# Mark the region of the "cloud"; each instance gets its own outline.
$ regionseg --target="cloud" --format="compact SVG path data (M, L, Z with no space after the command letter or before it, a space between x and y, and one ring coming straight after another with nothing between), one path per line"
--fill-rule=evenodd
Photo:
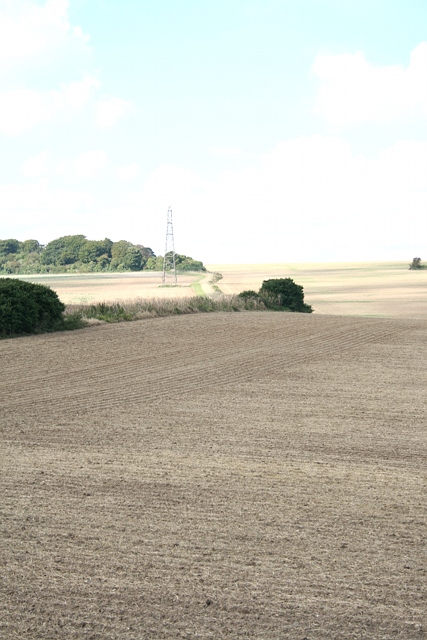
M95 104L95 121L97 126L101 128L107 128L113 126L120 117L130 110L131 104L124 100L112 96L111 98L100 100Z
M101 86L96 74L90 70L82 74L81 69L87 66L91 50L88 44L89 37L83 33L80 27L71 24L68 16L69 4L68 0L47 0L42 4L33 0L0 0L0 70L2 89L0 93L0 134L15 136L22 134L43 123L68 122L86 111L98 127L110 127L131 108L129 103L115 96L105 97L100 92ZM37 82L44 84L37 87Z
M42 5L30 0L3 0L0 6L0 70L10 68L48 53L58 55L66 49L74 53L87 53L89 49L88 43L89 37L83 33L79 26L72 26L69 21L68 14L69 2L65 0L48 0Z
M44 91L31 90L23 88L0 91L0 133L7 135L19 135L44 122L62 118L68 120L78 113L82 111L91 100L100 83L94 78L86 77L80 81L64 84L58 90Z
M363 53L332 55L317 55L312 70L318 81L318 91L313 112L336 126L345 126L363 123L390 122L416 117L427 119L427 42L422 42L411 53L409 65L375 66L364 57Z
M195 194L206 188L207 184L197 173L189 169L176 165L168 164L164 164L152 171L145 183L143 195L144 199L147 195L150 199L162 200L166 204L166 208L172 202L181 204L185 203L188 197L194 197Z
M72 212L76 209L86 208L93 204L93 196L89 193L79 190L74 190L58 188L52 188L51 184L46 180L38 180L37 182L21 184L0 185L0 201L2 210L9 212L22 213L28 213L31 217L46 212L48 215L53 213L57 215L59 211L66 213Z
M50 103L49 96L41 92L34 91L27 89L14 89L0 92L0 133L8 135L17 135L48 119L52 111L52 106Z
M90 106L95 110L95 124L102 128L110 127L131 108L131 104L118 98L100 99L95 98L100 86L99 81L93 77L86 76L81 80L62 84L59 89L48 91L39 91L27 89L13 89L0 92L0 133L13 136L21 134L44 122L67 122Z
M24 161L21 166L21 172L24 177L36 179L39 178L54 179L61 178L68 182L74 182L80 180L93 180L98 179L103 176L108 165L109 160L107 152L100 150L89 150L67 160L56 160L51 158L51 154L46 150Z
M21 164L21 171L22 175L26 178L39 178L46 177L49 173L50 169L49 164L49 151L44 151L29 158Z
M214 146L209 148L209 153L216 156L225 157L234 157L242 155L242 150L240 148L232 146L224 146L220 147Z
M141 188L130 191L128 183L116 183L117 191L109 189L113 178L137 168L132 164L110 169L106 152L93 150L62 163L44 152L27 160L21 168L28 183L0 187L0 210L6 212L2 235L14 237L18 226L42 241L67 233L82 233L95 237L125 238L151 246L158 254L163 252L167 208L173 206L176 250L212 263L231 262L283 262L296 261L409 259L422 253L422 243L427 233L427 143L404 139L373 156L356 155L342 138L329 136L303 136L282 142L243 168L225 171L212 180L204 180L200 174L185 167L169 164L159 166L146 177ZM96 179L90 190L69 188L79 179Z
M46 180L42 179L32 183L0 185L0 208L5 214L3 227L6 237L16 237L20 239L35 238L44 243L49 241L56 237L70 233L81 233L94 208L94 198L92 194L78 189L55 188Z
M70 164L71 176L76 179L91 180L100 178L108 163L108 155L105 151L99 150L94 150L83 153L76 157L74 161Z
M116 177L120 180L126 181L129 180L133 180L138 174L140 169L138 163L131 163L126 165L125 165L116 169Z
M199 254L207 262L268 262L329 260L406 259L406 252L419 251L419 238L427 236L427 142L401 141L374 157L355 155L344 140L338 137L308 136L284 141L243 169L224 172L215 180L205 181L197 174L179 167L167 166L160 167L150 175L141 191L128 199L129 220L132 207L137 205L141 219L146 219L148 243L155 237L161 250L164 214L170 204L173 208L178 251Z
M60 112L64 114L71 114L80 111L90 102L100 85L99 81L96 78L87 76L80 81L75 81L62 86L60 90L50 92L54 112Z

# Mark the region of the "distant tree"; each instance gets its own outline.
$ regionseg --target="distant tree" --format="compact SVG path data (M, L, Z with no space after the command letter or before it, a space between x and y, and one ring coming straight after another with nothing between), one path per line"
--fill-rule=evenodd
M5 258L0 258L0 266L4 273L9 274L18 274L20 269L20 263L16 258L16 254L10 254Z
M96 262L99 257L104 256L111 257L111 250L114 243L106 237L103 241L87 240L82 246L79 252L78 256L80 261L84 263Z
M180 254L176 254L175 258L177 270L188 271L206 271L206 269L201 261L194 260L194 259L185 255Z
M31 239L24 241L20 243L20 249L21 253L27 254L30 253L38 253L40 252L42 248L40 244L37 240Z
M41 259L42 263L46 265L67 265L72 264L78 261L80 251L86 242L86 237L83 235L71 235L61 237L52 241L47 244L42 254Z
M414 258L413 258L412 262L409 266L410 271L411 270L422 269L425 267L421 264L421 258L417 257L416 257Z
M112 257L111 264L111 268L120 271L137 271L141 270L144 264L142 253L138 247L127 241L122 240L117 242L113 243L111 251Z
M121 241L114 242L111 249L112 260L111 261L111 267L114 269L120 268L123 264L124 257L128 249L133 244L125 240L119 240Z
M148 259L146 264L145 267L147 270L160 271L163 269L163 256L158 256L156 257L152 257Z
M259 294L266 307L274 309L283 309L298 312L312 313L312 307L304 303L304 298L303 287L297 284L290 278L284 278L282 279L271 279L263 281Z
M127 270L136 271L141 270L142 266L142 256L140 250L135 246L129 246L123 256L122 263L122 267Z
M111 258L106 254L105 254L98 257L95 264L93 269L94 271L99 272L108 271L110 266L111 260Z
M185 255L180 254L176 253L175 258L176 269L179 271L206 271L206 269L201 261L194 260L194 259ZM163 264L164 260L163 256L156 256L158 257L148 259L145 268L148 270L154 270L159 271L163 270Z
M11 254L15 254L19 252L21 243L15 239L7 239L5 240L0 240L0 255L5 256Z
M155 255L155 254L151 248L143 246L143 245L139 244L135 245L139 250L141 252L142 260L142 265L144 268L146 264L148 260L148 259L157 257Z

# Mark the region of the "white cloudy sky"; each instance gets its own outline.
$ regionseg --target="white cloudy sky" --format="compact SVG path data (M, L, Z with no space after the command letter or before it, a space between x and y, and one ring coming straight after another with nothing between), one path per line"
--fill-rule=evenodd
M0 0L0 238L37 239L44 243L60 235L82 233L91 239L125 239L150 246L158 254L163 252L167 209L173 207L176 249L208 263L407 259L427 253L427 2L419 0L129 0Z

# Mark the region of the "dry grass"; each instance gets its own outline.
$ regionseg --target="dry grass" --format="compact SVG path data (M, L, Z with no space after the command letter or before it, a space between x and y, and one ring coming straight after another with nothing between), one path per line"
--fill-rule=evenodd
M253 638L266 640L373 639L421 640L426 634L425 595L425 456L427 321L268 313L184 315L96 327L66 334L51 334L1 341L0 415L2 512L0 638L71 639Z
M251 310L261 311L267 309L261 300L253 299L245 299L238 296L217 294L211 297L205 295L186 298L161 298L112 301L103 302L90 305L68 305L65 312L67 326L72 319L72 329L81 328L85 326L96 324L95 320L103 322L116 322L136 320L174 315L182 315L223 311L232 312Z

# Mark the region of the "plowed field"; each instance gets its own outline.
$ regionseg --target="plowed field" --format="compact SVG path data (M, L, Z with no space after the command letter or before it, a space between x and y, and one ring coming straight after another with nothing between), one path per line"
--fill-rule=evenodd
M426 637L425 491L427 402L427 321L422 319L372 318L249 312L160 318L0 342L1 512L0 638L73 639L254 638L268 640L368 639L420 639Z

